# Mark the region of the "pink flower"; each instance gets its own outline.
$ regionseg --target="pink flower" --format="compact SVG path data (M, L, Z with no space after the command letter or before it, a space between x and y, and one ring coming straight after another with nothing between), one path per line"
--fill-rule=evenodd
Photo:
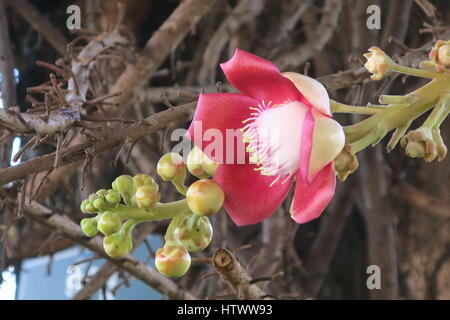
M220 65L229 81L244 94L228 93L201 94L199 99L195 115L187 136L201 149L206 152L211 142L204 136L195 135L195 123L201 123L203 132L208 129L216 129L225 137L230 129L237 130L238 139L246 143L245 163L231 163L223 160L239 149L235 144L223 143L223 159L219 153L207 155L221 164L213 178L222 188L225 194L224 207L234 222L238 225L254 224L263 221L275 212L287 195L293 181L295 181L295 189L290 211L292 218L298 223L304 223L319 217L334 195L336 182L333 161L343 148L345 139L342 128L331 116L329 98L325 89L320 83L313 79L297 73L281 73L273 63L244 51L237 49L233 58Z

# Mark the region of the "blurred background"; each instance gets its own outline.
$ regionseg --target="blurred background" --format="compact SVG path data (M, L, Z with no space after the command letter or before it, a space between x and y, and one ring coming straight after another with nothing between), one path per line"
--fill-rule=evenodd
M161 26L178 7L191 1L159 0L38 0L0 0L0 41L1 107L19 106L20 113L40 106L44 97L26 89L48 83L50 70L37 61L52 63L65 55L68 66L96 36L119 32L123 45L91 58L97 61L88 79L91 100L117 87L120 76L137 65L142 57L155 61L154 70L137 69L126 90L118 106L92 102L85 110L89 115L118 116L131 120L142 119L170 107L194 101L198 92L232 91L218 65L229 58L237 47L275 62L280 69L304 73L316 78L326 86L331 97L340 102L356 105L376 103L380 94L406 94L428 81L408 76L391 75L375 83L361 65L365 64L362 54L375 44L403 64L417 68L437 39L450 40L450 2L445 0L239 0L202 0L195 10L181 12L182 19L191 21L183 36L158 43L152 40ZM379 144L358 154L359 169L344 182L338 184L337 195L320 219L298 226L289 216L290 197L274 216L260 224L238 228L223 211L213 217L214 237L209 249L197 255L189 273L175 282L179 287L201 299L237 298L225 282L215 275L209 259L217 248L227 248L234 252L251 279L260 279L259 285L270 296L282 299L450 299L450 164L448 159L427 163L422 159L408 159L400 145L388 154L385 150L387 138ZM104 260L99 253L86 248L60 230L22 213L20 197L24 192L33 196L33 200L77 223L82 219L79 203L91 193L109 186L117 175L145 173L156 177L155 166L160 156L171 149L170 134L173 129L188 126L186 119L164 123L162 129L142 137L135 143L111 148L84 161L77 161L31 174L3 185L0 194L0 299L164 299L164 292L121 267ZM12 158L34 135L12 135L0 131L0 176L8 174L7 168L55 151L58 145L58 137L43 137L47 142L25 150L20 160ZM142 243L134 253L138 260L152 268L154 251L161 246L167 222L154 222L138 228ZM127 122L107 121L97 127L82 125L69 131L66 146L72 146L95 138L99 133L114 132L126 126ZM368 268L372 265L380 266L381 290L367 288ZM159 180L163 202L179 197L172 186ZM69 30L67 26L76 25L70 5L79 6L81 30ZM364 117L340 114L335 116L341 124L355 123ZM450 143L450 124L447 120L442 129L443 142ZM124 5L125 15L120 19L119 2ZM411 127L416 129L424 121L422 116Z

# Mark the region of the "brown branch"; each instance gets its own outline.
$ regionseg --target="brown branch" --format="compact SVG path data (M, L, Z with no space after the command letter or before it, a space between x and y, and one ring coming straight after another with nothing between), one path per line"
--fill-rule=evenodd
M153 87L143 90L139 93L144 101L155 103L161 103L162 101L161 96L164 95L169 101L174 102L184 101L189 97L184 97L182 93L187 92L195 94L214 92L214 94L217 90L217 85L209 85L204 87L189 86L177 87ZM233 86L227 84L222 86L223 92L238 92ZM188 99L192 101L193 96Z
M186 122L190 119L195 108L196 102L177 107L171 110L162 111L147 118L138 124L127 127L114 133L107 133L98 138L96 141L90 141L66 148L60 152L60 156L59 165L63 166L75 162L80 163L87 158L85 150L89 149L90 154L98 154L110 150L127 141L133 141L138 139L145 135L153 133L171 124ZM55 153L40 156L10 168L0 169L0 185L22 178L30 174L52 169L55 158Z
M201 18L204 15L212 8L216 0L209 1L199 0L190 0L182 2L146 43L144 50L141 56L134 65L128 65L114 84L109 90L110 93L122 92L120 96L110 98L108 101L111 105L105 105L104 110L111 116L116 116L135 100L133 96L137 89L147 84L149 79L151 78L167 57L176 47ZM64 171L55 171L51 178L52 183L46 184L45 191L38 196L41 199L46 197L61 181L75 172L77 166L73 166ZM87 141L81 136L79 136L73 140L73 143L83 144Z
M411 205L425 211L438 216L446 218L450 218L450 204L446 203L440 199L436 198L429 194L401 180L395 187L399 195Z
M16 82L14 76L14 62L9 35L9 30L6 12L4 2L0 2L0 7L0 73L2 76L2 81L0 89L1 94L1 98L3 101L3 106L8 106L16 103ZM12 146L11 139L0 139L0 167L5 167L9 165L10 157ZM0 111L4 111L1 108ZM0 125L1 127L1 120Z
M251 282L252 279L250 277L234 255L228 250L220 248L215 253L212 260L212 263L215 269L220 276L230 287L239 299L254 300L258 300L263 299L268 296L257 284Z
M241 26L253 21L263 10L266 0L240 0L238 4L233 9L214 34L209 41L207 46L203 54L203 60L198 76L200 84L209 84L214 83L216 76L216 69L223 49L230 38Z
M320 23L312 40L286 53L279 56L275 61L276 65L283 70L287 68L295 68L306 62L308 60L316 53L323 49L323 48L330 40L336 28L342 7L342 0L327 0L327 1L323 10L324 12Z
M35 29L39 32L42 36L61 56L65 56L66 50L67 41L61 31L51 25L47 18L43 15L25 0L8 0L8 4L19 14ZM4 30L3 28L0 30Z
M285 1L281 2L282 8L281 16L277 24L273 25L264 40L265 48L260 53L267 52L267 55L262 53L262 56L272 57L282 50L279 49L284 47L283 45L287 43L289 34L295 29L295 27L302 16L307 10L311 6L312 0L295 1ZM258 55L260 55L258 51Z
M366 151L359 156L360 167L357 172L358 184L358 188L355 196L359 197L357 204L364 217L367 230L368 263L376 265L380 267L383 273L380 290L370 290L370 296L374 299L397 299L399 295L398 268L398 257L396 244L396 240L395 223L397 210L395 201L392 196L388 191L388 177L390 174L389 169L383 160L381 146L379 144L374 148Z
M9 36L9 31L8 22L4 3L3 1L0 5L0 73L2 75L1 90L1 98L3 101L4 106L8 106L12 105L16 103L16 83L13 72L14 66L14 60L11 48L11 44Z
M159 291L171 299L189 299L187 300L197 299L192 294L183 290L175 283L162 275L154 269L130 256L117 260L112 258L105 254L100 237L89 239L83 234L81 228L67 216L56 213L49 209L35 202L24 208L24 214L37 222L55 231L89 249L112 263L121 269L123 269L153 288Z
M160 27L148 41L145 46L141 56L134 65L129 66L120 76L110 90L110 92L121 92L121 95L110 100L111 102L119 104L123 108L129 105L132 100L132 97L136 89L145 85L156 70L160 67L167 57L176 47L180 42L196 24L204 14L205 15L212 7L217 0L208 1L200 0L188 0L182 2Z
M51 135L55 133L65 131L73 125L77 118L77 113L70 109L61 109L51 113L47 119L41 115L37 115L25 113L13 112L19 108L15 106L12 110L0 109L0 126L16 133L26 134L27 133L35 133L41 135Z
M313 297L317 296L328 273L333 258L348 218L353 207L353 201L348 197L350 188L342 185L335 198L327 210L328 214L324 215L320 224L320 228L308 255L305 264L305 269L308 276L305 287L307 294Z
M73 297L72 300L86 300L91 298L97 291L101 289L112 275L120 269L117 266L110 262L106 262L90 279ZM137 230L136 235L133 240L133 251L139 247L147 238L149 234L155 230L155 224L150 223L142 224L142 227Z

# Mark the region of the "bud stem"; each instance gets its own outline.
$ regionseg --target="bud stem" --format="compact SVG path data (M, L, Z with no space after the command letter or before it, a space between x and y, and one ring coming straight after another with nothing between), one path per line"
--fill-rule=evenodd
M439 101L436 106L430 114L423 124L424 127L427 127L431 129L434 128L439 128L442 123L449 114L450 110L450 94L446 93L441 96Z
M442 73L435 72L426 70L413 68L397 64L394 63L390 68L391 72L392 71L409 75L421 77L435 79L433 78L438 78L442 76Z
M379 108L377 108L369 106L353 106L340 103L331 99L330 98L330 103L331 111L334 113L342 113L363 114L371 114L369 115L375 114L381 111Z
M188 188L188 187L183 184L185 183L179 183L175 181L172 181L173 185L176 187L177 191L183 195L186 195Z
M159 220L170 219L177 215L180 212L188 209L186 198L182 200L166 203L159 203L154 207L150 209L145 209L134 206L119 205L111 211L119 213L122 219L130 219L137 220L137 222L148 221L154 221Z

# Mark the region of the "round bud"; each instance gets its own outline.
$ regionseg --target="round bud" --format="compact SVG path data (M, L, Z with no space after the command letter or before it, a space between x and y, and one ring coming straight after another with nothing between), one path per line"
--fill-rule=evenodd
M222 190L218 184L212 180L207 179L194 182L189 188L186 194L187 203L189 207L193 213L205 216L209 216L214 214L219 211L223 204L224 200L224 194Z
M105 196L107 192L107 190L105 189L101 189L97 191L96 194L98 197L105 197Z
M135 190L140 187L143 186L149 186L155 190L156 191L160 190L158 185L153 178L148 175L144 174L138 174L133 177L134 186Z
M86 213L88 213L87 209L87 205L89 205L89 200L85 199L87 200L83 200L80 206L80 208L81 212Z
M188 171L193 175L199 178L200 179L205 179L209 177L209 175L204 169L202 165L203 159L203 153L199 148L194 146L194 148L189 152L186 163Z
M411 141L406 145L405 150L405 152L409 157L414 158L421 158L425 156L426 152L424 143L417 141Z
M219 166L220 165L213 160L208 157L204 154L203 155L203 160L202 165L204 170L211 176L213 176L217 170Z
M125 257L132 249L132 240L130 235L125 235L120 232L118 232L104 237L103 242L103 246L106 253L111 257L116 259Z
M160 199L160 195L159 192L155 190L153 186L149 185L143 185L145 186L140 186L136 191L134 195L134 200L136 204L137 204L139 208L153 208Z
M191 259L189 254L185 247L180 245L165 245L164 247L159 249L156 251L155 264L156 267L159 272L168 277L176 278L180 277L185 274L188 270L191 263Z
M186 173L186 166L183 161L182 157L176 153L168 153L161 157L157 165L157 172L160 177L165 181L184 181Z
M94 193L92 194L90 194L88 198L89 202L92 204L93 204L93 201L98 198L98 195Z
M115 205L120 202L120 195L118 191L116 190L108 190L108 191L105 196L106 201L110 204Z
M88 201L88 202L85 207L86 212L89 213L96 213L97 211L91 202Z
M117 232L120 230L121 223L121 219L119 215L115 213L107 211L102 214L101 215L98 221L98 230L107 236Z
M133 191L133 179L131 176L127 175L122 175L118 177L117 177L114 182L112 186L113 186L113 189L119 192L123 198L125 202L129 201L131 198Z
M90 237L94 237L97 233L98 231L97 226L97 222L96 218L85 218L81 220L80 225L83 232L86 236Z
M95 199L92 204L93 204L94 207L100 211L102 211L106 209L107 208L107 204L104 198L100 198Z
M450 66L450 44L446 44L441 46L440 46L437 53L437 62L445 66Z
M182 220L173 231L173 238L184 246L190 252L198 252L206 249L209 245L212 239L213 233L213 229L208 217L193 214L186 219Z

